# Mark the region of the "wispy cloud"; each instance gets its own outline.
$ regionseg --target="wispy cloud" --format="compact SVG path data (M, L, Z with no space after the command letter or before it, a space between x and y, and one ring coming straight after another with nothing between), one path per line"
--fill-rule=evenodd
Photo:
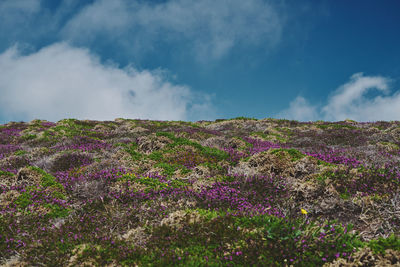
M297 96L294 100L290 102L289 106L290 107L286 109L277 114L276 116L280 118L284 118L302 121L312 121L318 119L318 115L317 108L314 106L310 105L310 103L304 98L300 96Z
M358 121L398 120L400 120L400 90L390 95L390 79L382 76L363 76L363 73L356 73L350 77L350 81L337 88L328 98L325 105L322 106L310 104L307 100L299 96L290 104L289 108L284 110L276 115L276 117L300 120L314 120L319 119L331 121L338 121L346 119L352 119ZM381 94L368 98L366 94L371 91L376 91Z
M0 87L1 91L0 106L0 117L4 117L14 120L31 120L35 118L45 119L53 121L68 117L83 119L111 120L117 117L158 119L165 120L184 120L206 118L214 116L213 106L211 104L211 96L195 92L186 86L173 84L162 70L151 71L147 70L139 71L132 67L127 67L123 69L111 64L102 64L97 57L88 50L73 47L65 43L59 43L43 48L38 52L23 56L17 47L12 47L0 55Z
M17 1L13 0L3 0L0 4L0 11L2 15L7 15L7 13L18 13L22 13L26 14L35 13L39 11L40 7L40 0L21 0Z
M160 3L149 3L145 1L109 0L99 0L81 10L78 14L67 23L62 31L64 37L74 42L81 43L95 40L103 35L114 36L114 42L141 50L152 49L152 44L156 41L172 44L184 43L194 52L196 57L201 60L208 59L218 59L224 56L237 45L259 45L267 49L279 42L284 22L277 10L273 5L266 1L260 0L225 0L221 1L205 0L172 0Z

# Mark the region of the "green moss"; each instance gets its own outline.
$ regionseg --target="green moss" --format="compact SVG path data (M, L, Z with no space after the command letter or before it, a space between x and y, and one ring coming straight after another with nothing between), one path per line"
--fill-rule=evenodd
M125 151L129 153L131 156L132 160L136 160L135 161L139 160L143 158L143 155L139 152L137 150L138 145L135 143L133 142L128 145L125 145Z
M28 192L24 192L20 195L19 195L15 201L15 205L16 204L18 208L23 209L24 209L28 206L33 203L31 199L32 199L30 192L26 191Z
M48 203L43 206L50 209L50 212L46 214L46 217L49 218L63 218L68 216L70 211L72 210L68 209L67 209L61 206Z
M7 176L15 176L15 174L10 172L0 170L0 176L4 176L2 175Z
M156 136L163 136L175 141L177 139L173 133L165 132L158 132L157 131Z
M39 190L36 186L27 186L29 187L25 188L26 191L21 193L21 195L16 198L15 203L16 204L19 210L24 211L27 207L33 203L32 198L32 193ZM48 203L44 203L43 206L49 208L50 212L46 215L47 218L51 218L66 217L69 213L70 209L67 209L59 205ZM58 191L51 191L51 194L53 198L65 200L67 197L62 193ZM54 187L54 183L52 186Z
M26 167L28 168L35 171L40 173L41 175L42 173L42 179L41 177L42 183L40 184L44 187L52 187L57 188L61 190L65 190L64 189L63 185L57 182L55 177L50 174L46 173L45 171L38 167L34 166L30 166Z
M281 135L277 133L272 132L268 134L262 133L264 132L252 132L251 135L254 136L258 136L264 139L265 140L271 140L275 139L279 142L281 143L285 143L289 140L285 138Z
M34 134L28 134L26 135L22 135L21 138L25 140L32 140L36 138L38 136Z
M182 174L186 174L191 172L191 170L186 168L187 167L177 164L171 164L163 162L161 162L156 164L155 163L154 167L159 167L164 169L163 173L162 174L166 176L170 177L174 174L176 170L180 169Z
M201 145L200 144L185 138L181 138L175 137L175 135L171 133L167 132L159 132L155 134L158 136L163 136L167 137L173 141L175 141L173 143L166 145L167 149L172 149L179 146L183 146L186 145L191 146L199 150L199 151L203 156L208 157L214 158L217 160L223 160L228 158L229 154L224 151L219 150L215 148L205 147Z
M197 209L186 209L186 212L190 212L188 213L195 211L199 213L206 221L211 221L211 220L221 216L225 216L226 215L226 211L220 211L204 209L200 208L195 208ZM229 208L227 211L231 211Z
M14 155L21 156L26 154L29 152L22 150L18 150L14 152Z
M336 164L330 163L327 162L319 159L317 159L317 165L332 166L336 166Z
M137 179L136 178L136 182L140 183L141 184L146 185L149 189L158 190L164 189L168 187L168 184L160 182L158 179L149 177L141 177Z
M277 149L270 149L272 155L273 154L277 154L283 152L287 152L291 157L291 161L295 162L296 161L301 159L305 157L306 155L295 149L292 149L281 148Z
M330 179L334 179L332 178L336 175L335 174L333 170L328 170L323 173L317 176L316 178L319 182L321 185L325 186L325 182L328 178Z
M351 195L349 194L351 193L345 192L340 194L340 198L342 198L344 200L349 200Z
M158 151L155 151L151 153L148 157L150 159L158 162L162 160L163 159L163 155L162 153Z
M163 175L172 176L177 168L179 167L175 165L173 165L166 163L160 162L162 163L158 163L153 166L158 167L165 169L164 170Z
M175 179L177 180L173 180L170 182L170 186L174 188L184 188L188 186L189 184L190 186L190 184L181 180L179 180Z

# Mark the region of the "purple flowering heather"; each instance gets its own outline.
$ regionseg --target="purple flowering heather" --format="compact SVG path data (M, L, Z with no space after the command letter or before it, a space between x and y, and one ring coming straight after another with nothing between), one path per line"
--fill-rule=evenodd
M108 149L112 147L113 146L103 141L98 140L94 139L84 136L80 136L78 137L74 137L73 142L72 144L59 144L52 147L52 149L54 149L58 151L61 151L71 149L75 149L88 152L94 150Z

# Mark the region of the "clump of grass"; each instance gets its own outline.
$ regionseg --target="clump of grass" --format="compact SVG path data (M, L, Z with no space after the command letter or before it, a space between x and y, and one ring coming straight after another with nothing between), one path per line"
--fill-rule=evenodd
M53 172L62 171L66 171L72 168L75 168L84 165L92 164L93 160L92 156L84 154L73 152L72 153L66 152L68 153L63 153L57 156L52 163L51 169Z
M154 165L156 167L160 167L164 170L162 174L168 176L166 177L170 177L174 175L175 171L179 169L179 171L180 169L182 174L186 174L192 171L188 169L182 165L176 164L170 164L162 162L161 162Z

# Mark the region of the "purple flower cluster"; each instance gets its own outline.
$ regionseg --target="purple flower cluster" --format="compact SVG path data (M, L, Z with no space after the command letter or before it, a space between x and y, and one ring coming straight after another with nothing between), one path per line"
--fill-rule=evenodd
M229 156L228 161L233 162L238 162L240 159L248 156L248 153L240 151L238 151L233 148L225 148L223 149L227 154L228 152Z
M200 204L206 208L212 208L217 210L221 208L225 210L226 208L236 210L238 215L251 216L263 214L273 215L279 217L284 217L283 213L277 208L273 206L279 203L287 194L284 182L277 179L277 177L257 176L251 177L235 177L234 182L216 182L210 187L203 187L200 193L194 193Z
M84 136L77 136L79 137L74 137L73 142L72 144L59 144L52 147L52 149L59 151L71 149L75 149L83 151L90 151L95 150L108 149L112 147L113 146L103 141L98 140L94 139Z
M346 151L343 149L339 149L335 150L331 149L329 151L319 152L320 153L305 152L306 155L311 156L329 163L338 164L343 164L348 166L357 167L363 163L359 161L355 158L349 158L341 155L341 154Z
M266 151L272 148L281 148L282 146L278 144L273 143L268 141L264 141L259 139L255 139L247 137L244 138L244 140L252 145L253 146L249 148L249 152L247 152L251 155L253 155L260 152Z
M1 154L6 155L12 153L18 150L21 150L21 147L18 145L9 144L5 145L4 144L0 144L0 156Z
M185 166L187 168L192 169L196 167L197 165L208 161L198 153L196 153L192 151L183 151L173 157L169 158L166 159L166 162L170 164L176 164Z
M44 127L51 127L56 126L56 123L52 122L43 122L40 124Z
M111 169L105 169L97 172L89 173L85 173L66 171L60 171L55 174L57 181L63 185L66 190L73 190L75 184L79 183L80 184L89 181L100 180L107 184L109 184L116 181L117 179L122 177L122 175L126 174L126 170L122 168L115 168Z
M4 128L2 129L0 129L0 133L3 135L14 136L20 136L20 131L21 133L22 129L16 129L10 128L12 129Z
M242 151L235 149L231 147L226 147L222 149L229 155L228 161L237 163L241 158L247 157L273 148L280 148L283 146L271 142L265 141L259 139L255 139L247 137L242 138L251 145L247 149L243 151Z

